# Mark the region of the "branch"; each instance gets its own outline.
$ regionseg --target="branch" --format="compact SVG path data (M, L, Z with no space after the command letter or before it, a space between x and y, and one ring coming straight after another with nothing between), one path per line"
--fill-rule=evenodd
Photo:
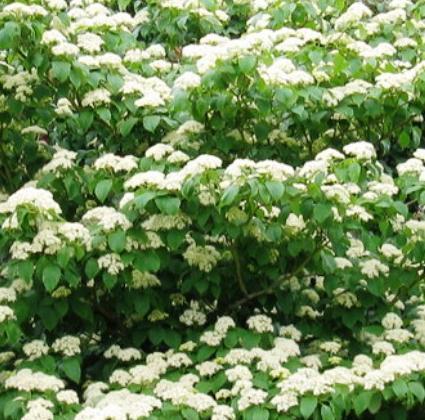
M238 281L239 287L244 295L247 296L249 295L245 284L243 278L241 265L238 251L237 247L235 243L234 242L231 246L231 252L235 262L237 279Z
M304 268L312 259L322 248L322 245L313 252L298 266L289 274L282 279L279 279L269 286L264 289L248 294L243 298L237 301L229 307L229 310L232 310L248 302L261 296L273 293L275 290L280 288L287 280L301 272Z

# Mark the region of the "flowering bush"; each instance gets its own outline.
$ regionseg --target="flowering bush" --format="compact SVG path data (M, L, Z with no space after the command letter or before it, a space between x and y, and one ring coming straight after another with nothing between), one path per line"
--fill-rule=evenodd
M382 4L333 1L150 1L145 4L130 1L46 0L39 3L6 3L0 10L0 92L0 174L4 186L0 199L0 417L7 419L241 419L252 420L283 419L405 418L420 413L425 397L425 321L424 276L425 230L425 149L421 148L424 68L422 57L424 3L396 0Z

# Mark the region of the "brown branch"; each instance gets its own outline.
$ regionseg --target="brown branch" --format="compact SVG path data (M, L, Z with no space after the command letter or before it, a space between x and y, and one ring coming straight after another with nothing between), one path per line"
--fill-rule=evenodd
M245 296L249 296L246 286L243 279L242 272L241 264L237 247L235 243L233 243L231 247L232 256L233 256L235 262L237 279L238 281L239 287Z
M298 266L289 274L282 279L280 279L264 289L248 294L245 298L240 299L230 306L228 310L232 310L248 302L261 296L273 293L274 291L282 286L284 282L300 273L304 268L311 260L323 246L320 246L313 252Z

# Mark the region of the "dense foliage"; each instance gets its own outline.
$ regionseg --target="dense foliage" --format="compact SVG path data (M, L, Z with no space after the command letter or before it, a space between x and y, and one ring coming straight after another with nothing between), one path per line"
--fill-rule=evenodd
M340 0L136 1L44 0L37 3L0 3L0 417L7 419L245 419L249 420L290 419L404 418L420 415L425 397L425 303L424 295L425 243L425 151L422 140L425 79L425 2L404 0L356 3Z

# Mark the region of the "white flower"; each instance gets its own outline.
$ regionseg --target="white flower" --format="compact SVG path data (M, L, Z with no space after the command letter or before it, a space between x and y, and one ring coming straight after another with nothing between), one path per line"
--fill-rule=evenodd
M380 354L391 355L395 353L395 350L392 344L386 341L378 341L374 343L373 342L372 349L373 354Z
M24 345L22 349L24 353L28 358L30 360L34 360L38 358L47 354L49 350L49 347L44 341L40 340L34 340L30 342L25 344Z
M0 203L0 213L10 213L15 211L18 206L25 205L32 205L40 210L56 214L60 214L61 210L58 204L53 200L53 196L51 192L46 190L32 187L25 187L12 194L5 203Z
M162 188L164 184L165 177L163 173L155 170L152 170L144 172L138 173L134 175L123 184L126 189L136 189L142 186L154 186L158 188Z
M100 225L105 231L109 231L113 230L118 227L126 230L130 228L131 224L124 214L121 213L111 207L107 207L97 207L90 210L86 212L82 218L83 222L90 223L96 223Z
M217 372L222 369L222 366L212 361L206 361L195 366L198 371L200 376L211 376L215 374Z
M125 267L123 263L119 254L114 253L110 253L102 256L97 261L99 268L105 268L109 274L114 275L116 275L123 271Z
M241 397L238 402L238 408L242 411L246 409L251 406L257 406L265 402L267 396L267 392L263 391L263 390L251 388L252 389L246 389L241 392Z
M146 150L145 155L145 156L149 158L153 158L156 161L158 161L169 155L174 152L174 148L172 146L165 144L159 143L152 146Z
M56 399L61 403L66 404L79 404L79 399L77 393L73 390L61 390L63 391L59 391L56 395Z
M362 261L360 264L361 269L361 273L369 278L373 278L378 277L382 274L387 277L389 270L388 266L387 266L376 259L368 259L370 260Z
M108 153L95 160L93 167L98 170L101 169L107 169L111 170L116 173L123 171L125 172L129 172L138 167L137 160L136 156L129 155L122 157L115 155L111 153Z
M55 340L52 345L52 350L65 356L70 357L81 353L80 344L80 339L75 336L67 335L62 337Z
M247 322L249 329L253 330L259 333L273 332L273 326L272 321L268 316L264 315L255 315L248 318Z
M42 392L51 391L57 392L65 387L64 382L54 376L48 375L41 372L34 372L29 369L21 369L15 374L11 376L5 381L5 385L6 389L15 389L21 391L29 392L34 391L38 391Z
M374 147L371 143L363 141L353 143L349 144L343 147L343 151L348 155L351 155L359 159L368 160L372 159L376 157L376 152Z
M6 321L15 320L16 318L15 314L13 310L13 309L8 306L2 305L0 305L0 324Z
M90 107L94 108L96 105L109 104L111 101L111 94L107 89L103 88L99 88L92 91L87 92L84 96L81 102L82 106L85 107Z
M77 45L83 50L89 53L92 53L99 52L104 42L102 38L94 33L88 33L79 34L77 38Z
M221 258L221 254L211 245L199 246L192 242L183 254L183 257L187 262L190 266L193 266L204 272L209 272L216 266L218 262Z
M401 176L406 174L419 175L425 170L425 168L422 160L416 158L412 158L410 159L409 159L403 163L398 164L396 168L399 175Z
M183 90L187 90L192 89L198 87L201 83L201 78L198 74L188 71L180 75L174 82L173 88L178 88Z
M287 218L286 223L286 227L288 227L292 232L297 233L305 229L306 228L306 224L305 223L302 215L297 215L293 213L290 213Z
M52 51L53 55L59 56L63 56L74 57L78 55L80 50L79 50L78 46L68 42L62 42L52 47Z
M387 258L392 259L396 259L404 257L402 251L392 244L386 243L379 248L379 251Z
M41 43L46 45L59 44L66 42L66 38L62 33L55 29L44 31L42 36Z
M15 302L16 300L16 291L11 287L5 288L7 287L0 287L0 303L8 303Z

